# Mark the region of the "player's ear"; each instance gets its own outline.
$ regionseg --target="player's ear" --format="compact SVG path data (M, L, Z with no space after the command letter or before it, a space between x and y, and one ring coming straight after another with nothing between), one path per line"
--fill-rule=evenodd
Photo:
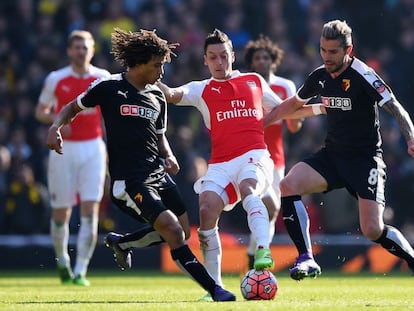
M351 55L353 49L353 45L352 44L348 46L347 46L346 50L346 54Z
M207 58L205 54L203 57L204 61L204 65L208 66L207 65Z

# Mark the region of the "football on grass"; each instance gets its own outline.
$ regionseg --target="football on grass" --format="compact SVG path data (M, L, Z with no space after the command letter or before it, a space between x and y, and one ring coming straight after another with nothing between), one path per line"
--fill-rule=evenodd
M247 272L243 277L240 284L241 292L243 296L246 300L271 300L275 298L278 288L277 280L273 274L273 273L267 270L258 270L252 269Z

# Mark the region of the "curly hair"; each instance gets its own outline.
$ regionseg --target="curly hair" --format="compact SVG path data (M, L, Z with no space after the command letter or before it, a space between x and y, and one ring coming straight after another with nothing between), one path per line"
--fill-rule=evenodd
M245 57L244 57L246 65L250 68L252 63L253 55L256 51L260 50L264 50L268 52L272 60L272 69L275 70L282 60L284 55L284 51L275 43L271 41L268 37L261 34L257 40L253 40L249 41L245 47Z
M179 45L177 42L172 44L161 38L156 34L156 30L152 30L152 31L141 29L135 32L125 31L119 28L115 28L111 36L112 44L112 50L111 52L114 56L115 60L119 61L123 66L131 68L139 64L146 64L154 57L166 57L167 62L171 62L171 55L176 55L171 51Z

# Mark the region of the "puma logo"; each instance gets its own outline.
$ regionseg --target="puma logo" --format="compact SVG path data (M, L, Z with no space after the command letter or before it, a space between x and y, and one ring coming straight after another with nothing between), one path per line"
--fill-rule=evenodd
M216 87L218 88L214 87L211 87L212 92L213 91L215 91L220 94L221 94L221 90L220 92L221 87Z
M325 80L323 81L319 81L319 83L321 86L321 88L324 88Z
M371 188L372 187L368 187L368 191L369 189L374 195L375 189L375 187Z
M290 221L294 222L294 216L292 213L291 215L287 217L283 217L283 220L290 220Z
M117 94L121 95L125 97L126 100L127 96L128 91L123 92L119 90L118 89Z
M198 262L196 258L193 258L193 260L185 262L184 266L185 264L185 266L189 264L197 264Z

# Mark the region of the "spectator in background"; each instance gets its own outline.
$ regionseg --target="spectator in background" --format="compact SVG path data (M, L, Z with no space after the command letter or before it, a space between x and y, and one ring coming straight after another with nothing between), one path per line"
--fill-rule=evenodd
M103 10L103 17L99 27L99 37L102 42L102 52L110 54L111 46L111 34L116 26L127 31L133 31L136 26L132 18L128 14L126 10L123 5L123 0L109 0Z
M5 207L5 218L2 226L7 234L43 234L48 232L49 209L47 188L42 184L36 182L34 176L32 168L25 163L17 163L12 167L11 177L7 191Z
M11 155L8 149L4 146L0 144L0 207L1 205L0 212L0 225L2 228L0 231L1 233L5 233L5 229L3 224L5 224L6 208L5 210L7 193L9 185L9 176L8 172L11 165Z
M63 157L51 151L49 155L48 178L48 184L52 209L51 234L53 242L60 279L63 284L74 284L89 287L90 283L86 278L87 269L97 241L99 204L102 198L106 169L106 158L105 145L102 138L103 132L101 125L101 113L97 107L83 112L68 126L62 131L66 140ZM36 108L36 116L39 121L48 124L53 123L57 114L66 105L80 94L86 90L89 84L98 78L110 76L108 71L91 65L91 60L94 54L94 39L89 31L77 30L68 35L67 54L70 60L69 65L56 71L51 72L47 77ZM72 207L78 203L78 195L80 202L80 223L77 242L77 255L73 274L71 266L71 260L68 252L69 224L72 212Z

